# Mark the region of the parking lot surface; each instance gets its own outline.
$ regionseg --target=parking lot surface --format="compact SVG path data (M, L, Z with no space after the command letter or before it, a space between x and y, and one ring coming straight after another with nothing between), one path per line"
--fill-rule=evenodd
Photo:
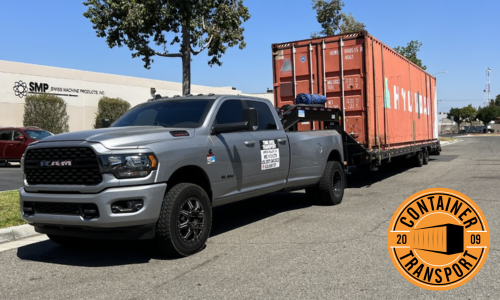
M214 220L212 233L204 250L190 257L179 259L165 258L156 252L152 242L119 242L94 244L78 248L64 248L50 241L43 241L0 253L0 290L4 299L271 299L497 299L500 294L500 212L499 208L500 179L500 141L498 137L470 137L457 144L447 145L440 156L431 156L430 164L418 169L394 165L374 173L367 173L354 168L348 178L348 184L342 204L330 207L313 205L302 191L289 194L276 194L229 205L214 209ZM387 247L387 232L390 220L397 207L408 197L422 189L442 187L456 190L470 197L484 211L491 233L491 248L486 262L478 274L466 284L455 289L441 292L425 290L410 283L399 274L391 261ZM3 178L5 169L1 169L0 173Z

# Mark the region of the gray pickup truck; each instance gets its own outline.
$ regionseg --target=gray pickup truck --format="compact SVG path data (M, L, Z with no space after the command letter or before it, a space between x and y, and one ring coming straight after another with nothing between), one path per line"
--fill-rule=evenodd
M169 98L146 102L133 108L108 128L62 134L49 137L28 146L22 160L24 185L20 190L20 207L23 218L39 232L47 234L50 239L62 245L80 243L89 239L155 239L163 252L178 256L185 256L201 251L210 233L213 207L274 192L306 189L307 195L327 204L337 204L342 201L345 184L345 169L341 136L336 130L297 132L285 130L284 122L269 100L244 96L201 95ZM313 111L304 106L295 110L295 122L305 120ZM335 120L335 113L321 110Z

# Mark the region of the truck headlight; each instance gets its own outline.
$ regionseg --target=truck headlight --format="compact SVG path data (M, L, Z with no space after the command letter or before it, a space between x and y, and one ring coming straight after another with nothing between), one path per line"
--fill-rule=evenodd
M154 154L150 153L144 153L142 154L128 154L106 155L99 156L99 159L102 173L109 173L114 174L117 179L147 177L152 171L157 169L157 160Z

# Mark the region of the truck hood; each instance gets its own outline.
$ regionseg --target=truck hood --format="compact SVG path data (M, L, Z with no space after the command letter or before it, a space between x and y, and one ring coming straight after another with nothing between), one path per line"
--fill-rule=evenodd
M196 130L192 128L167 128L159 126L132 126L130 127L118 127L106 128L83 131L59 134L39 140L37 144L73 141L83 141L100 143L108 149L130 147L138 147L143 146L161 141L163 142L173 140L192 138ZM189 136L182 136L174 137L170 131L185 131L189 133Z

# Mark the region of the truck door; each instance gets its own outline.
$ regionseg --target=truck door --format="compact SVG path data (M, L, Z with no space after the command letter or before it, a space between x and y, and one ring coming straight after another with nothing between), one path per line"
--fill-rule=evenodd
M254 138L258 152L258 155L251 160L256 162L249 166L249 172L248 185L259 188L266 188L284 185L288 176L290 156L290 152L288 143L288 139L285 132L277 122L267 103L261 101L251 100L243 102L249 107L257 109L259 122L257 130L253 131Z
M3 129L5 130L0 130L0 159L4 159L7 158L6 153L7 148L8 144L12 143L11 138L12 140L12 130L7 130Z
M251 163L249 158L258 156L258 146L252 132L246 131L238 131L236 132L222 133L215 135L211 135L213 146L213 162L210 167L213 174L215 174L214 185L214 198L233 196L237 195L245 191L248 186L247 181L251 174L250 169ZM212 124L224 124L242 122L243 118L243 105L241 100L237 99L228 99L223 102L219 108L214 120Z
M214 162L212 171L216 174L214 184L215 198L231 196L250 191L254 192L260 189L267 189L267 192L281 189L284 185L287 177L289 166L289 151L287 138L285 132L278 127L268 105L264 102L233 99L228 99L221 104L212 124L222 124L243 122L243 109L249 107L257 108L259 116L259 124L256 131L241 131L212 135Z
M13 135L12 136L12 140L7 144L6 151L6 157L10 159L20 159L26 149L28 144L27 139L23 134L21 131L15 130Z

